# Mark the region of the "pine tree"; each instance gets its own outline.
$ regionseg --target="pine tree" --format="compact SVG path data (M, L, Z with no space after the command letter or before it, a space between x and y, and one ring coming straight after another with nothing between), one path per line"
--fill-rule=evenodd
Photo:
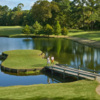
M56 22L54 33L55 31L55 35L61 35L61 27L59 21L57 21L57 24Z
M63 28L62 29L62 35L68 35L68 31L65 27Z
M36 21L33 25L33 33L35 34L39 34L41 31L43 27L37 22L39 21Z
M45 27L45 33L48 34L48 38L49 36L49 35L53 34L53 29L51 25L47 24Z
M26 25L23 30L22 32L25 34L27 34L27 39L30 33L30 27L27 25Z

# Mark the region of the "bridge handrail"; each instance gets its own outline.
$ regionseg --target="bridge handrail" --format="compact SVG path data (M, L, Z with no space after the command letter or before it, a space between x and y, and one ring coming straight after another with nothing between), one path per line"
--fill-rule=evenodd
M60 70L64 70L66 72L67 71L75 73L78 73L82 75L90 76L95 77L96 76L100 76L100 74L90 72L79 69L69 67L61 66L53 65L52 67Z

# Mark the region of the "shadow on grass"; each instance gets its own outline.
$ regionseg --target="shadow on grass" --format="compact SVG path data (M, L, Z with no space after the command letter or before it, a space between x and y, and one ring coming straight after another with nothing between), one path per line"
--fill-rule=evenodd
M35 65L30 65L34 68L38 68L39 67L40 68L46 66L46 64L33 64Z
M75 97L69 98L68 99L66 95L66 98L62 97L56 97L52 98L44 97L35 97L23 99L12 99L4 98L6 99L0 98L0 100L92 100L90 99L95 100L97 99L93 98L87 98L80 96L82 97L77 97L73 98Z
M74 37L87 38L89 39L98 38L100 37L100 32L94 32L96 31L92 32L87 32L84 34L77 34L73 35Z
M69 30L69 32L75 33L80 32L85 32L82 30Z

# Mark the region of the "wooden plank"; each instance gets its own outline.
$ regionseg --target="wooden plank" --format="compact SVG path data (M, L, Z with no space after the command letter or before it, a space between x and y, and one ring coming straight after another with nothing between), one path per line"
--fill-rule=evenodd
M55 67L62 69L60 68L71 71L72 73L72 71L76 72L80 71L78 72L85 74L92 76L96 76L98 74L94 74L94 73L82 70L74 69L75 68L70 68L58 67L57 66Z
M86 79L94 80L97 75L100 76L99 74L97 74L90 72L86 71L73 68L67 67L62 66L62 67L55 65L47 67L46 68L56 71L59 71L57 72L68 74L78 76L79 73L79 77L88 78Z

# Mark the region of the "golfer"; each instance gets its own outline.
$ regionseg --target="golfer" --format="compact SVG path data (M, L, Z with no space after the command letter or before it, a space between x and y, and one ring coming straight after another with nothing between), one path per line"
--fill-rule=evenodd
M51 59L51 63L54 64L54 57L52 55Z
M48 57L47 60L47 65L50 65L50 57Z

